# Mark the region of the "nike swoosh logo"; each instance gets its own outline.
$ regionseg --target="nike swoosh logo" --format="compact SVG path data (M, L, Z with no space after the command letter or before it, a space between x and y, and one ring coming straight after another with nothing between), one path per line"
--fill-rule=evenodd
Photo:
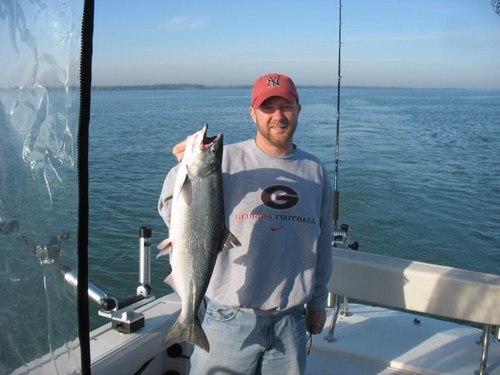
M283 229L283 227L281 226L279 227L271 227L271 231L273 232Z

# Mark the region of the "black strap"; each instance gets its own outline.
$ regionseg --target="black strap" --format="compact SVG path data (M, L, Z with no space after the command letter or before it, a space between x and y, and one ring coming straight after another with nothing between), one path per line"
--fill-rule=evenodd
M78 229L78 283L77 292L79 337L81 354L81 374L91 374L91 360L90 351L89 322L88 283L88 233L89 213L88 190L88 156L91 97L92 65L93 39L94 17L94 0L84 0L84 5L82 23L82 38L80 68L80 108L77 140L78 150L78 182L79 186Z

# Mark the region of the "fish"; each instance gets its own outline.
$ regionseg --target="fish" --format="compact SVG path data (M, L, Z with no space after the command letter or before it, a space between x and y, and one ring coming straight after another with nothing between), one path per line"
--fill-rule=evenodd
M225 217L221 166L223 153L223 134L220 133L213 137L207 137L208 123L202 129L188 137L185 151L175 180L172 200L169 236L158 245L159 252L158 257L169 253L171 270L165 281L181 298L181 309L178 319L164 337L163 346L186 341L209 352L210 348L209 342L198 317L198 311L208 287L218 254L242 243L225 226Z

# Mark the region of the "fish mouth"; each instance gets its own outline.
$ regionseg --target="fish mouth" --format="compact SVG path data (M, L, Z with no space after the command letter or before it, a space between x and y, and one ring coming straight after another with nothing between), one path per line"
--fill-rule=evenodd
M205 124L205 125L202 130L202 140L200 146L200 147L202 151L206 151L215 145L219 143L222 138L222 133L220 133L216 135L211 137L207 136L208 124Z

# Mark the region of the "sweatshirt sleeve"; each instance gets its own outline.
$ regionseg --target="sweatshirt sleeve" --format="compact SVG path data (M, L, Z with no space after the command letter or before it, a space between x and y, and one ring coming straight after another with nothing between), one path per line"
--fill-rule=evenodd
M312 312L325 310L326 302L328 294L328 283L331 276L332 268L332 208L332 195L331 186L327 176L326 171L324 171L325 181L322 195L321 231L317 244L317 257L315 277L315 286L311 300L307 304L307 310Z
M171 216L172 199L175 181L179 167L179 164L170 170L165 179L159 199L158 204L158 211L160 215L163 219L166 225L170 228Z

